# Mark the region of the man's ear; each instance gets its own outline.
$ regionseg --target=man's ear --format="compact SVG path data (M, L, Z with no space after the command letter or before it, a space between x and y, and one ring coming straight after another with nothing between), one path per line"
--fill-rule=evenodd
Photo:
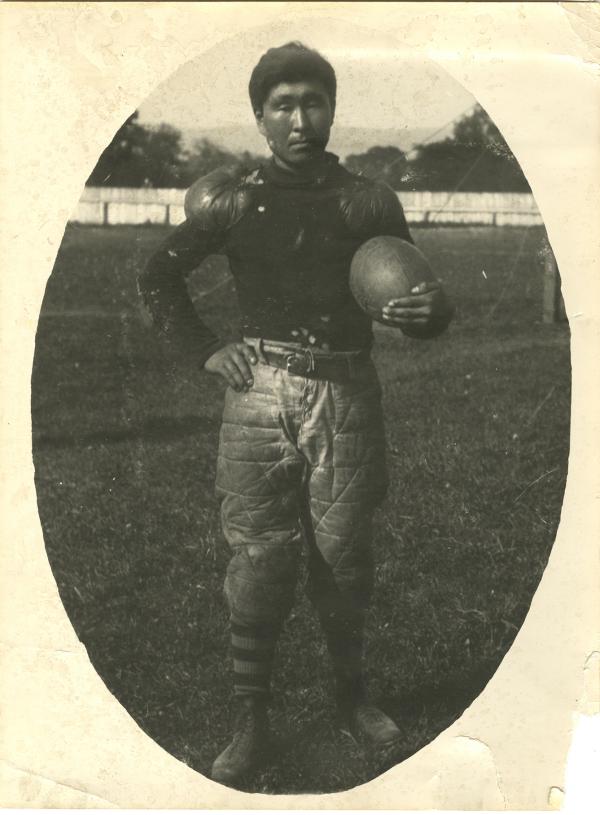
M266 131L265 131L263 111L261 110L255 110L254 112L256 124L261 135L266 136Z

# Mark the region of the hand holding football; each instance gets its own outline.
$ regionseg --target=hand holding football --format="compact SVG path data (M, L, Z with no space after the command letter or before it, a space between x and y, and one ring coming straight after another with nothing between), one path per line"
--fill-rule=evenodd
M414 288L424 283L434 283L434 276L426 258L414 245L400 238L391 236L378 236L367 241L359 247L352 260L350 274L350 288L360 307L375 320L383 323L382 310L391 300L409 296Z
M435 279L427 259L413 244L393 236L379 236L369 240L360 247L353 257L350 273L350 288L360 307L373 319L383 324L400 328L408 335L416 337L429 337L441 332L450 321L453 311L439 282Z

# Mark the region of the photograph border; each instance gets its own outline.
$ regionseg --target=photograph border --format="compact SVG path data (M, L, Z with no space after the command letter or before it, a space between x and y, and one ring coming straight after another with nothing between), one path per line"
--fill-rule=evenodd
M598 7L583 13L556 3L374 3L230 4L22 3L1 7L5 86L2 161L8 206L2 209L4 259L9 281L2 294L2 324L4 412L4 500L1 580L3 744L5 760L0 773L4 806L185 808L550 809L560 804L578 769L565 769L566 754L577 724L597 711L598 697L593 678L597 652L598 396L589 385L597 381L600 298L597 248L600 229L598 122L599 81L592 23L600 21ZM522 629L490 683L462 717L424 749L365 786L333 795L273 796L238 793L212 783L168 755L141 731L98 678L62 607L44 548L37 512L31 458L30 375L39 306L68 217L99 154L117 128L154 86L183 63L233 33L271 24L281 40L297 21L347 20L349 10L356 26L371 30L373 39L402 35L402 48L424 49L481 102L502 131L533 187L561 273L565 305L571 328L573 387L570 470L559 531L547 568Z

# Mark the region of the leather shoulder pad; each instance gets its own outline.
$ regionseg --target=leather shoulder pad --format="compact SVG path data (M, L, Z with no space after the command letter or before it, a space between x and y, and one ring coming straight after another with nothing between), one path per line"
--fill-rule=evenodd
M381 231L403 219L403 211L397 195L387 184L377 181L373 181L364 177L356 176L351 184L343 191L340 203L340 207L343 218L351 232L358 235L382 234Z
M221 167L194 182L185 195L184 206L186 218L205 231L221 231L229 228L239 221L251 206L253 195L253 187L258 183L259 169L249 169L241 165Z

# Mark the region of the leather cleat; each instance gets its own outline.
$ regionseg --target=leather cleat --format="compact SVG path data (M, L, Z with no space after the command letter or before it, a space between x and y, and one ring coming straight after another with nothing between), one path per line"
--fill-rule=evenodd
M357 704L352 710L339 718L340 731L349 736L359 743L375 748L386 748L396 743L401 738L402 733L393 720L378 708L365 702Z
M270 733L265 699L248 696L240 699L238 712L236 718L234 732L231 742L216 759L212 765L211 776L212 780L227 785L231 785L241 781L259 769L266 760L270 745Z

